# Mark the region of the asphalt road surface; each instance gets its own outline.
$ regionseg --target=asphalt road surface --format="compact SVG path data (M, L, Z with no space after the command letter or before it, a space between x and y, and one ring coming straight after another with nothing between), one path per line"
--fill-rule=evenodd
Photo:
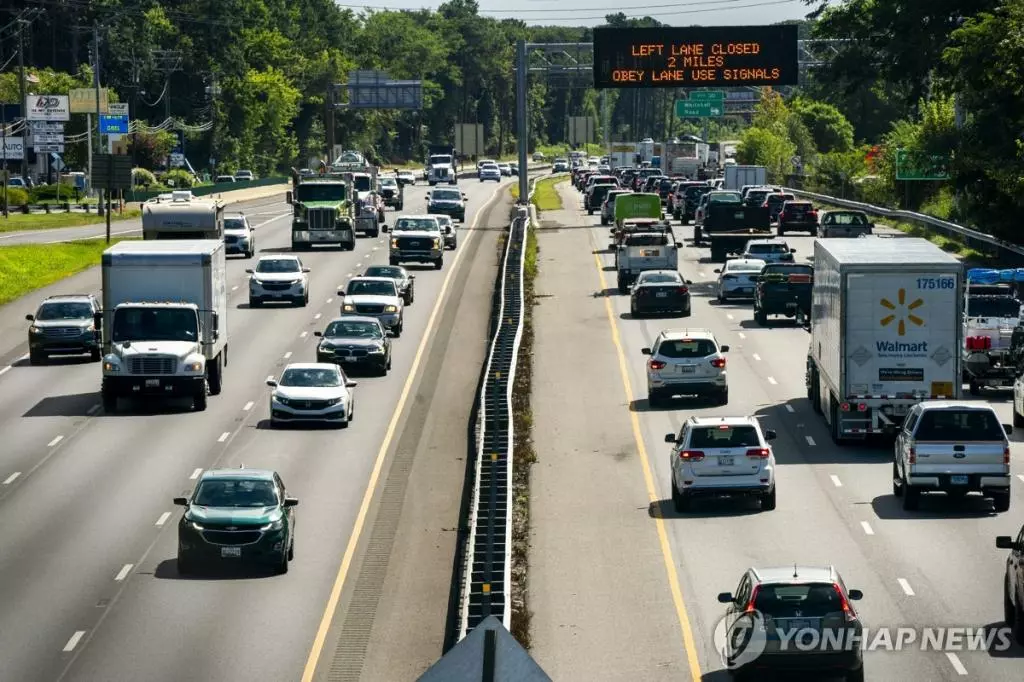
M1021 443L1012 443L1014 485L1011 512L998 515L978 497L955 504L938 495L925 500L919 512L906 513L891 492L891 447L834 447L821 416L814 414L805 397L804 374L809 333L783 318L764 329L753 322L751 303L717 303L712 295L715 264L709 262L707 249L692 247L692 227L675 228L687 240L679 261L682 275L694 281L691 318L631 320L628 298L616 292L612 257L607 251L608 229L582 211L575 211L574 225L591 229L563 230L578 235L577 248L590 256L590 272L578 271L578 296L600 296L611 303L601 334L617 333L615 360L586 370L618 376L622 408L632 410L640 424L634 436L627 420L592 457L628 457L636 468L651 467L647 493L619 504L618 512L626 521L650 500L650 523L661 527L667 540L657 553L664 556L660 583L644 582L650 592L642 599L676 605L673 627L643 630L641 641L633 642L630 631L611 619L599 625L613 630L621 650L654 649L650 636L683 650L690 631L697 661L689 669L706 680L727 679L711 636L725 608L715 600L719 592L734 590L742 571L752 565L835 565L849 587L865 591L858 608L865 627L1002 627L1002 586L1006 552L995 548L994 536L1018 533L1024 492ZM689 415L759 415L765 427L776 429L778 508L762 513L755 504L727 500L699 502L685 517L675 513L670 502L667 433L676 433ZM666 409L652 409L646 401L645 358L641 353L663 328L709 328L727 345L731 403L720 408L683 400ZM918 646L899 652L870 652L864 655L868 680L950 680L968 676L988 681L1020 679L1024 649L921 652ZM625 583L634 577L616 568L626 561L607 561L608 545L572 548L571 552L590 552L590 563L608 585ZM545 652L552 670L570 656L586 658L588 642L608 640L587 632L583 622L576 650ZM552 364L549 381L569 388L580 381L578 363ZM634 546L615 546L621 556L648 555L658 534L636 533ZM983 395L1007 424L1011 421L1011 403L1006 392ZM812 237L786 235L800 263L812 253ZM564 185L562 195L567 206L578 207L580 194ZM575 420L587 401L566 401L563 407ZM563 590L576 590L576 578L567 570ZM595 484L573 494L601 495L602 487ZM581 513L572 522L586 526L592 518ZM631 445L625 454L617 450L624 441ZM593 520L607 527L607 517Z
M457 252L447 252L444 270L416 269L416 301L406 312L405 331L395 342L393 369L387 378L358 378L356 419L349 430L268 429L266 378L278 375L288 362L315 359L313 333L339 312L336 288L368 265L387 262L387 237L359 240L353 252L315 250L300 256L312 270L309 306L248 308L245 270L253 261L229 257L230 353L222 394L211 398L206 412L158 408L105 415L99 405L100 367L85 360L56 360L49 366L28 366L24 356L25 314L44 293L99 291L99 273L95 269L0 309L5 348L0 349L0 506L7 521L0 531L0 680L94 680L98 682L182 680L288 680L318 674L333 653L330 629L337 604L347 602L346 570L361 564L355 541L368 513L368 485L381 479L391 442L401 442L406 420L423 422L421 399L410 391L445 348L432 354L429 341L448 333L459 317L444 313L459 304L463 285L486 292L494 272L466 283L463 271L474 268L474 258L493 263L498 230L470 230L480 213L494 213L493 224L506 224L502 203L509 186L464 182L469 209ZM170 498L188 492L203 469L241 465L279 470L290 494L298 497L296 555L289 574L275 577L233 572L183 579L175 570L177 510ZM257 248L264 253L288 250L289 206L263 200L243 207L257 226ZM407 189L407 213L418 211L427 187ZM443 630L444 611L429 613L432 631ZM316 640L325 656L308 664ZM413 626L412 613L391 614ZM480 339L486 335L486 315L481 313ZM437 602L447 603L446 583ZM462 368L475 378L479 368ZM461 491L461 479L449 486Z

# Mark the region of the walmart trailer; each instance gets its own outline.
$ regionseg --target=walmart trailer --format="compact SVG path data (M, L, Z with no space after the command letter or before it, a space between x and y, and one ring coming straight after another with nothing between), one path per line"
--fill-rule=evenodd
M961 359L963 283L961 262L926 240L917 238L891 239L873 236L847 240L816 240L814 254L815 275L812 295L811 344L808 352L806 376L807 396L816 412L823 415L836 444L865 439L868 435L894 432L914 404L926 399L958 399L961 394Z

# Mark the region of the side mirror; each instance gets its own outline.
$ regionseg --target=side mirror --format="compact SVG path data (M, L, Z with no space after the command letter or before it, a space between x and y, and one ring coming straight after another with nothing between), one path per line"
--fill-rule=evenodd
M385 336L389 338L394 338L395 334L393 330L389 329L385 329Z
M728 353L731 346L727 345L722 345L720 348L720 352L723 353Z
M283 505L284 508L290 508L295 507L299 505L299 500L296 498L285 498Z
M652 354L651 349L652 348L646 347L645 347L641 349L641 353L644 355L650 355Z
M267 381L266 379L266 385L270 387L276 387L278 386L278 382L276 380L272 379L268 379Z
M722 270L723 269L717 268L712 271L717 274L721 274Z
M848 591L848 598L852 601L857 601L863 599L863 594L861 590L853 589Z
M425 202L428 203L430 202L430 197L428 196L426 197L425 198Z
M212 330L215 335L219 332L219 313L215 311L211 311L211 316Z
M308 273L312 270L311 269L307 267L303 267L302 270L303 273Z
M997 536L996 541L996 547L1000 549L1006 549L1010 550L1014 549L1014 542L1012 536Z
M338 298L343 298L347 295L345 289L338 289L336 294Z
M184 497L175 497L172 501L175 506L188 506L188 498Z
M1013 429L1012 425L1008 424L1002 424L1004 432L1006 435L1010 435L1013 433Z
M415 280L416 278L416 276L414 275L409 275L409 280Z
M293 194L290 190L286 192L286 203L290 205L293 204Z
M463 193L462 196L463 201L468 200L468 198L467 194Z
M675 246L677 249L683 247L683 244L680 242L675 242Z
M764 433L764 436L767 441L771 441L777 439L777 432L771 429L767 429Z
M353 388L358 386L358 382L356 381L350 380L346 380L345 385L348 388Z
M30 321L34 321L34 315L30 314L27 314L25 317L26 320L32 322Z
M94 326L97 330L101 330L103 321L103 312L96 312L93 316L93 320Z
M691 280L684 280L685 284L689 285L693 285L694 282Z
M323 337L323 332L322 332L318 330L316 331L314 331L313 334L316 337Z
M794 248L789 249L790 253L796 253L796 249Z
M251 269L245 269L245 272L249 274L253 274L254 272L254 270L250 268Z
M666 443L675 444L678 442L676 434L672 433L669 433L665 435L664 439Z
M733 603L734 601L733 595L729 592L718 593L717 599L719 603L728 604Z
M381 232L386 233L388 232L388 227L386 224L382 224L380 227Z

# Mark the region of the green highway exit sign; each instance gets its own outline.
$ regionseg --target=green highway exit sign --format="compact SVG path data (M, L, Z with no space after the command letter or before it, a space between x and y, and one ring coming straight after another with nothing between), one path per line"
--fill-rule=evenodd
M695 91L688 94L688 100L695 102L701 101L724 102L725 98L725 91Z
M676 100L675 105L675 110L677 118L693 118L716 117L724 115L724 103L721 101L707 100L703 101L685 100Z
M949 164L950 166L950 158L936 155L913 154L899 148L896 152L896 180L905 181L928 180L950 180Z

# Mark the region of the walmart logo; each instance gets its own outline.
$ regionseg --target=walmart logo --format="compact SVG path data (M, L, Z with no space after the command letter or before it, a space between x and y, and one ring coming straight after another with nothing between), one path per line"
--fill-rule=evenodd
M911 313L924 304L923 299L918 298L908 304L906 302L906 290L899 288L896 305L884 297L879 303L885 308L895 313L882 318L880 322L883 327L888 326L898 320L897 330L898 336L904 336L906 332L906 321L919 327L924 325L924 320Z

